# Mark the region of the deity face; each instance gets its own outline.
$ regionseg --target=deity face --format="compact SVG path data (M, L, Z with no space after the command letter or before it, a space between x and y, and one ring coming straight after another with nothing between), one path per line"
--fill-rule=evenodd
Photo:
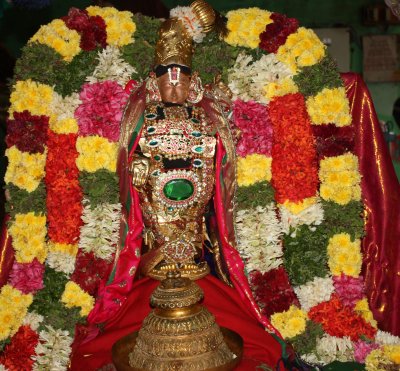
M171 75L169 73L165 73L165 74L157 78L157 81L162 101L165 103L183 104L186 100L188 96L189 92L190 80L190 76L180 72L180 74L171 79Z

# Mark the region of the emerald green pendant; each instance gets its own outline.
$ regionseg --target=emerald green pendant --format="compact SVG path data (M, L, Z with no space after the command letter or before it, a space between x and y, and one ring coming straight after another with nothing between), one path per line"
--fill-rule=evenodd
M176 201L180 201L188 199L194 192L194 186L189 180L185 179L175 179L168 181L165 185L163 189L164 194L168 199Z

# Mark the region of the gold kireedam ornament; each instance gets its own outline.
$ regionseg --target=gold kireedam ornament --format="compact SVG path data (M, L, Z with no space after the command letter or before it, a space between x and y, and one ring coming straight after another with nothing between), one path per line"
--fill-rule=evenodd
M191 66L192 54L193 52L192 39L188 33L183 23L177 18L170 18L163 22L159 30L159 38L156 45L155 66L162 65L177 64L189 67Z
M113 348L113 360L118 370L147 371L167 371L232 370L240 360L243 346L241 337L232 331L218 326L213 315L203 306L199 304L204 295L202 289L194 282L187 278L181 277L179 272L169 272L166 279L162 281L153 293L150 300L153 310L145 319L139 332L130 335L132 344L128 357L129 367L119 367L118 349L125 345L116 343Z
M192 37L181 20L175 17L171 17L163 22L160 27L158 35L159 37L156 45L155 66L175 64L191 67L192 56L193 52L193 41ZM202 29L202 33L208 33L213 29L216 18L216 14L211 5L203 0L195 0L190 6Z

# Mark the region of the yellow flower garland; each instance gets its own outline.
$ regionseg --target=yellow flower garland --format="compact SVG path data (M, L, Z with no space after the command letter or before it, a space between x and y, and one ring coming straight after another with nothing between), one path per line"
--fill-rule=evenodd
M365 360L366 370L369 371L380 371L388 369L389 370L395 369L394 366L396 365L400 365L400 345L386 345L382 348L373 350L368 355Z
M385 346L384 347L384 351L385 355L389 358L389 360L395 364L400 365L400 345L387 345Z
M51 103L53 98L53 90L50 86L32 81L29 79L24 81L19 81L13 86L13 90L10 97L10 102L11 104L8 112L11 116L15 112L21 112L27 109L33 115L44 115L49 116Z
M76 119L74 118L66 118L60 119L53 115L50 119L50 121L49 125L51 130L57 134L68 134L77 133L79 128L78 129L78 124Z
M349 276L358 277L361 271L362 258L360 246L361 245L360 240L351 241L350 235L346 233L339 233L330 238L327 249L328 257L328 265L333 275L339 276L343 273Z
M278 83L274 82L270 83L264 87L265 95L265 97L269 100L275 97L279 96L283 96L292 93L297 93L298 91L298 87L295 83L291 77L287 77L283 79Z
M325 46L318 37L312 30L301 27L294 33L289 35L284 45L280 46L276 54L278 59L289 67L293 72L297 72L298 69L302 67L311 66L319 62L325 55Z
M27 313L28 308L32 302L33 298L31 294L24 294L8 284L3 286L0 292L0 341L8 338L16 333Z
M341 205L345 205L353 200L358 201L361 199L361 189L360 185L361 177L358 168L358 157L350 153L347 153L343 155L324 158L320 161L319 178L321 182L320 190L320 194L323 199L333 201Z
M304 311L293 305L287 311L276 313L271 316L271 322L274 327L278 329L281 334L285 339L292 338L295 336L304 332L306 327L307 315Z
M94 172L100 169L106 169L112 172L116 172L116 160L118 147L118 143L114 143L109 141L105 138L98 136L90 136L86 137L78 137L76 147L79 153L76 163L80 171Z
M28 263L32 262L34 258L37 258L39 262L43 263L47 255L47 250L45 241L46 233L46 217L41 215L36 215L32 212L25 214L16 214L15 219L9 228L9 232L13 240L13 245L17 262L22 263Z
M24 189L29 192L33 192L38 186L45 174L46 153L38 153L32 154L25 152L19 151L16 146L9 147L5 153L8 158L9 162L5 176L5 181L7 184L12 183L22 189Z
M70 281L66 284L64 292L62 295L61 300L67 308L77 307L81 307L80 316L87 316L93 308L94 304L94 298L86 292L80 288L80 286L74 282Z
M103 18L106 24L107 40L108 45L123 46L134 42L133 35L136 30L136 25L131 18L132 14L127 11L118 11L117 9L110 7L106 7L90 6L86 9L90 16L99 16Z
M238 157L237 164L237 180L239 186L248 186L261 181L270 181L272 176L271 172L271 168L272 158L264 155L256 154L252 154L245 157Z
M267 24L272 23L270 17L272 13L271 12L254 7L255 8L232 10L227 13L227 28L229 33L225 40L228 44L235 46L243 46L251 48L257 48L260 41L259 37L260 33L264 31Z
M374 327L377 328L377 321L374 319L373 314L370 309L368 304L367 298L358 301L353 309L357 312L369 323Z
M351 125L352 120L350 113L350 108L344 87L339 88L329 89L325 88L315 96L308 98L306 102L308 112L310 116L312 123L316 125L327 124L332 123L339 127Z
M79 34L77 31L69 29L61 19L56 19L51 22L47 25L41 26L39 30L27 43L38 42L47 45L55 50L63 57L65 61L69 62L81 51L80 46L80 41L81 39Z

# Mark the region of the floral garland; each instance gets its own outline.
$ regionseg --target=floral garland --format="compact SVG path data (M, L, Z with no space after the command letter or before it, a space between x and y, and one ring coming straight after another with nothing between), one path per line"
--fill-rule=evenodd
M1 331L0 340L10 342L5 346L0 362L6 369L67 368L75 323L80 322L79 317L88 315L93 306L98 284L109 271L116 244L120 206L113 196L111 204L104 203L101 208L97 207L98 199L107 200L108 182L117 183L115 172L117 142L119 135L119 124L128 95L123 89L135 69L121 58L120 48L132 42L136 26L130 13L110 8L89 7L85 10L72 9L67 16L42 27L29 42L30 52L44 46L53 49L60 60L59 65L64 68L89 51L99 48L98 63L80 90L62 91L62 96L47 84L32 80L29 75L34 75L35 68L26 68L24 78L16 82L13 88L9 113L7 143L9 164L5 178L13 211L8 230L13 239L16 260L12 268L8 284L1 289L0 298ZM26 199L41 197L41 201L35 200L33 210L26 210ZM93 176L99 178L97 193L93 188ZM46 186L47 193L42 192L43 181ZM63 323L62 316L71 317ZM23 357L15 352L23 350Z
M205 36L192 21L193 35L200 41L216 43L227 63L223 72L233 93L234 132L240 132L237 144L238 166L237 220L238 248L245 263L251 287L261 310L293 345L305 360L321 364L336 360L366 362L368 371L400 364L400 339L378 330L363 291L363 279L360 275L361 260L360 241L362 234L360 177L357 157L352 153L354 136L347 98L339 76L323 45L312 31L298 26L297 20L256 8L234 10L227 14L228 34L224 42ZM17 64L8 121L7 152L9 163L5 179L10 200L8 207L11 217L9 227L16 258L8 283L0 290L0 341L6 342L0 363L6 369L67 368L74 329L91 312L100 282L109 275L118 239L120 211L116 156L119 125L132 77L142 79L146 77L141 55L152 53L158 23L153 20L108 8L91 7L85 10L71 9L67 16L41 27L29 42ZM177 7L172 13L179 17L191 17Z
M370 364L399 364L399 360L381 347L378 331L363 290L363 279L360 275L362 258L360 248L362 233L362 221L356 221L360 214L361 195L358 159L353 153L353 138L349 105L343 85L326 52L325 47L312 31L298 26L297 20L275 13L266 15L265 11L253 8L232 11L227 13L229 34L225 40L231 45L262 49L269 53L254 61L253 53L240 53L228 76L228 83L234 95L234 108L249 118L248 127L254 122L254 131L258 131L258 121L264 121L264 130L272 127L270 139L253 134L235 115L235 124L242 132L237 148L238 160L239 209L244 193L255 194L258 199L252 203L252 208L238 211L237 226L239 249L249 274L251 287L263 313L271 318L272 323L306 360L323 365L335 360L364 362L370 352L372 362L367 360L367 369L375 369ZM268 187L268 183L273 187L274 199L263 212L269 216L264 221L253 212L260 213L261 189ZM265 27L261 29L248 23L249 11L254 19L264 18ZM256 119L250 113L257 104L259 114ZM346 215L347 224L339 221L338 215ZM263 141L269 152L259 145L258 140ZM281 239L285 245L282 252ZM273 216L274 209L279 218ZM394 344L399 338L392 338Z

